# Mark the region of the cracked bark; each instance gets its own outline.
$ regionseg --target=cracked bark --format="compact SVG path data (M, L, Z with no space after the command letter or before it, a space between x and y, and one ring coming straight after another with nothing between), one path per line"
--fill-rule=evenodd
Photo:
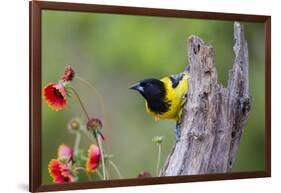
M169 154L163 167L160 172L161 176L167 176L190 175L212 173L223 173L231 171L239 145L241 136L247 120L250 110L251 102L249 92L248 69L248 50L243 28L238 22L234 22L234 47L235 59L233 67L229 73L229 78L227 88L223 87L218 81L216 67L214 61L214 51L212 46L204 43L203 40L195 36L190 36L188 40L188 51L190 71L189 84L189 89L187 95L187 102L183 108L181 131L181 138L174 146Z

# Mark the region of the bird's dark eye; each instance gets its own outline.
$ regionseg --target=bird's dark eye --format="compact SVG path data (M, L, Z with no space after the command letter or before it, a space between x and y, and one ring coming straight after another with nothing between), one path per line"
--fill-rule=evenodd
M146 83L141 83L141 86L144 87L148 87L152 84L151 83L145 82Z

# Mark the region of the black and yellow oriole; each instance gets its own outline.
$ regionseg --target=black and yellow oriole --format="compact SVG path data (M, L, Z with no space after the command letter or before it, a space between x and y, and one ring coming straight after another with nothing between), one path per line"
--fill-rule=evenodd
M136 90L145 98L146 104L146 109L148 113L154 117L156 121L163 119L172 119L177 121L176 130L176 140L179 140L180 136L180 130L179 126L182 106L185 102L185 95L187 91L188 87L188 71L186 71L176 75L171 75L163 78L159 80L154 78L145 79L138 82L130 87L130 89Z

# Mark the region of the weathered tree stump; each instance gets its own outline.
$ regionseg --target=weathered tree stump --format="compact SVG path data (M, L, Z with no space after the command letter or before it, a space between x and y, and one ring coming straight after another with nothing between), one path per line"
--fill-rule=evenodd
M214 51L212 46L204 43L203 40L195 36L190 36L188 40L188 51L190 71L189 84L189 89L187 95L187 102L183 108L181 131L181 138L174 146L165 163L160 173L161 176L171 176L216 173L222 173L231 171L244 127L246 123L250 109L250 102L248 72L248 50L243 28L238 22L234 22L234 45L235 59L233 67L230 71L227 88L224 88L222 84L218 83L217 77L217 73L214 61Z

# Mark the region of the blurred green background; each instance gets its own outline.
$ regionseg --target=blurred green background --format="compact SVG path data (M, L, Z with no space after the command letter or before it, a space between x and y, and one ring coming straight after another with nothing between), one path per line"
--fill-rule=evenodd
M233 22L192 19L104 14L44 10L42 14L42 88L49 83L58 81L66 65L72 65L78 75L89 81L97 88L104 98L107 117L104 123L104 133L106 137L105 146L107 152L114 154L113 160L118 166L125 178L135 178L141 170L150 171L154 176L157 158L157 146L151 141L154 136L164 136L163 150L161 166L170 151L175 139L174 132L175 123L167 120L157 122L145 112L144 99L136 92L128 90L129 86L139 80L150 77L160 78L167 75L181 72L188 63L187 52L187 38L192 34L202 37L204 41L213 45L215 50L215 60L218 72L219 79L225 86L228 78L228 71L232 67L234 59L233 46ZM264 170L264 95L265 91L264 62L264 26L260 23L249 23L241 22L244 26L248 43L250 64L249 69L251 95L253 103L249 119L242 137L238 155L234 167L234 171ZM48 173L48 162L57 156L57 148L62 142L73 146L75 136L67 130L67 122L74 117L78 117L85 121L85 117L74 96L69 101L69 105L63 110L57 112L52 111L42 99L42 180L43 184L53 183ZM74 85L77 89L90 114L103 118L99 108L97 97L88 86L74 79ZM91 141L83 136L81 146L86 152ZM113 179L118 177L111 169L109 174ZM87 179L81 176L82 181Z

